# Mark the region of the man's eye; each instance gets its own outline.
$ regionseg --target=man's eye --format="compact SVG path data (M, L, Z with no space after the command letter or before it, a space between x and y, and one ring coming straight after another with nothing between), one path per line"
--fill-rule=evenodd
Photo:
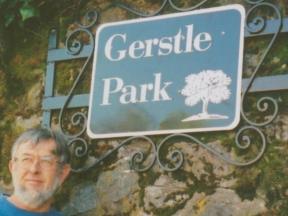
M47 164L52 164L52 160L50 159L42 159L41 162Z
M28 163L32 162L32 158L24 157L26 158L22 158L21 161L23 163Z

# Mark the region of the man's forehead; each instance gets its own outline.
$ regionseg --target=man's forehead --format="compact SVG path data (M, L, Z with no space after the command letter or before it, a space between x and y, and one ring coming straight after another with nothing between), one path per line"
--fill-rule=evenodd
M30 141L25 142L20 144L17 149L16 152L20 153L35 152L42 153L40 154L47 153L55 153L56 148L56 144L54 140L50 139L48 140L41 140L37 143L34 143Z

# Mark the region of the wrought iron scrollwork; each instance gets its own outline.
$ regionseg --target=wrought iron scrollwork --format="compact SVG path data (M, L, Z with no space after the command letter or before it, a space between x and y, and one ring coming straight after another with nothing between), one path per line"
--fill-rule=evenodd
M148 137L144 136L137 136L135 137L130 137L124 140L120 143L114 148L108 151L104 154L98 158L91 164L88 166L79 168L73 171L80 172L85 171L97 165L102 163L104 161L114 153L116 153L119 149L125 147L123 146L131 145L132 141L137 140L144 140L146 144L150 146L150 148L147 148L149 153L138 150L134 152L130 158L130 169L139 172L144 172L148 170L154 165L156 158L157 154L156 153L156 146L152 140ZM78 148L77 151L82 154L86 149L82 149L86 147L87 146L82 144L81 148ZM79 141L83 144L87 142L83 139L80 139L76 141Z
M131 13L140 17L147 17L154 16L160 14L167 5L168 5L176 11L181 12L189 11L194 10L200 7L205 4L208 0L204 0L200 1L196 4L190 7L183 8L179 7L175 4L173 0L164 0L158 10L154 12L150 13L146 12L142 12L125 4L121 3L113 3L114 6L118 7L130 12Z
M255 69L253 73L249 79L248 86L243 92L242 96L242 100L241 107L242 105L241 113L244 120L251 125L258 126L264 126L270 124L274 120L278 113L278 105L276 100L271 97L266 96L259 99L257 103L257 109L262 113L268 110L269 104L273 106L273 111L272 115L266 116L264 121L260 122L255 122L248 118L244 110L244 101L246 98L248 92L251 87L260 68L276 40L281 30L282 24L282 16L278 8L272 4L268 3L260 3L264 1L253 1L254 6L248 11L246 19L246 27L249 32L255 34L262 32L265 28L266 21L265 17L256 16L251 20L251 16L257 9L261 9L265 7L273 10L276 15L276 19L277 21L276 26L276 30L271 40L262 56ZM247 1L250 3L252 1Z
M77 157L81 157L87 154L88 150L88 146L86 140L82 138L78 137L78 138L71 139L68 143L68 146L77 145L75 148L75 154Z
M85 22L84 23L79 21L76 23L78 24L80 28L84 29L88 29L92 27L97 23L98 19L98 12L95 10L91 10L87 11L84 17Z
M149 153L140 151L135 152L131 155L130 160L131 169L140 172L146 171L152 167L156 160L162 169L168 171L174 171L180 168L184 162L184 155L182 151L178 149L166 150L170 146L166 144L177 137L188 140L189 145L195 144L205 149L212 154L230 164L237 166L247 166L252 164L259 160L264 153L266 146L266 139L264 134L259 127L265 126L269 124L274 120L278 113L278 105L275 99L267 96L260 98L257 102L257 110L261 113L266 112L272 108L273 112L262 121L258 122L254 121L249 118L244 110L244 102L264 60L275 42L281 30L283 18L279 10L274 4L264 2L264 0L244 0L253 6L248 10L246 20L246 30L252 34L256 35L265 30L267 20L266 17L258 15L253 17L256 12L264 8L267 8L274 12L277 21L275 31L271 40L252 74L249 79L247 88L243 90L241 105L241 114L244 124L249 124L240 128L236 134L235 139L236 148L240 151L249 151L252 146L256 146L257 151L253 154L248 152L248 156L243 156L238 159L231 158L226 152L222 152L204 143L194 136L187 134L173 134L166 137L160 142L158 146L149 138L145 136L135 137L131 137L124 140L111 150L108 151L98 158L95 158L94 162L88 165L78 169L74 169L75 172L85 171L95 166L100 164L110 156L124 146L130 145L132 141L141 139L145 141L151 148ZM82 138L87 128L87 116L85 112L77 112L72 115L69 123L79 129L71 133L64 129L64 114L74 94L76 86L80 83L81 79L87 68L87 66L91 61L93 55L94 41L94 37L90 30L97 23L98 17L98 13L94 10L90 10L85 14L83 22L77 21L78 28L70 33L66 41L66 45L67 53L74 56L79 54L83 49L85 45L81 39L82 34L88 35L89 41L87 42L90 48L88 57L83 65L68 94L68 96L59 114L60 130L70 139L69 146L74 148L74 155L77 157L87 156L90 144L86 139ZM161 4L157 10L151 13L138 11L139 10L122 3L117 3L113 2L109 7L118 7L140 17L148 17L160 14L167 5L179 12L197 9L209 1L203 0L192 6L185 8L181 8L176 5L173 0L163 0Z
M174 171L180 168L182 165L184 161L184 157L182 152L180 150L176 149L174 149L166 154L165 153L166 159L166 164L164 164L163 158L160 156L163 155L162 150L165 143L172 139L176 137L180 137L191 138L193 137L185 134L174 134L169 136L168 136L162 140L158 147L157 152L157 161L160 167L165 170L168 171Z
M171 7L177 11L181 11L182 12L194 10L199 8L205 4L208 0L204 0L200 1L196 4L190 7L182 8L179 7L175 5L174 1L173 0L169 0L169 3Z
M236 145L239 149L244 150L246 150L250 148L252 144L251 138L255 139L255 134L252 136L251 134L250 136L242 134L246 131L254 131L260 137L259 146L259 150L256 154L256 155L252 157L252 158L245 162L233 161L229 159L220 157L229 163L234 165L241 166L245 166L250 165L254 163L259 160L264 153L264 152L266 148L266 139L264 134L258 127L252 126L243 126L237 133L235 139ZM239 139L242 138L241 140Z
M258 4L265 1L266 0L257 0L253 1L249 0L245 0L247 3L252 4Z
M82 77L93 55L93 50L91 47L89 57L86 60L72 86L69 92L66 100L60 112L59 116L60 128L63 134L64 134L69 138L75 138L80 136L86 131L87 123L87 117L85 113L81 112L77 112L72 115L72 119L71 120L72 126L78 126L78 131L73 134L69 133L64 129L63 120L64 120L63 116L64 112L67 108L71 99L72 99L74 92ZM66 41L66 45L67 53L71 54L72 55L78 55L81 50L83 46L83 42L80 41L77 37L79 33L84 33L88 35L89 37L90 45L91 43L93 48L94 46L94 38L91 32L90 31L85 29L80 28L71 32ZM76 39L75 37L76 34Z
M74 149L74 156L78 157L82 157L88 154L88 147L89 145L87 141L80 137L86 132L87 126L87 116L86 112L80 111L73 113L70 119L69 123L64 121L64 114L67 109L70 102L74 94L76 88L79 84L93 56L94 44L94 37L89 28L95 25L97 21L98 15L96 11L88 11L85 16L86 20L84 24L81 21L77 22L78 28L72 31L68 36L65 43L66 51L69 55L78 55L82 51L84 46L88 44L87 48L90 48L88 57L85 61L72 86L65 101L64 105L61 109L59 115L59 124L61 132L66 136L69 140L68 146L76 146ZM77 129L72 133L64 128L65 124L69 124ZM81 40L84 35L88 36L89 40L90 41L86 41L86 44ZM82 169L75 169L73 168L75 172Z
M258 149L256 153L249 158L245 158L241 160L233 159L226 153L216 149L202 142L194 136L187 134L173 134L169 136L162 140L158 147L157 152L157 160L161 168L167 171L174 171L179 169L182 165L184 161L184 154L178 149L174 149L169 152L165 155L166 157L166 163L164 164L162 149L167 146L166 145L168 141L177 137L180 138L184 138L190 141L188 145L196 144L229 164L239 166L247 166L252 164L259 160L263 154L266 148L266 140L264 135L262 131L258 128L254 126L246 126L241 128L237 134L235 138L236 146L239 150L248 150L253 144L256 145L256 141L252 142L252 137L244 134L242 134L246 131L254 131L253 136L255 140L257 135L260 139L257 144L258 144Z
M88 36L89 40L84 42L89 45L88 48L90 48L88 57L85 61L69 92L66 100L63 107L60 111L59 116L60 129L69 139L74 139L83 135L86 130L87 126L87 117L86 113L81 112L77 112L72 115L71 119L71 123L73 127L78 127L78 132L74 132L73 134L69 133L64 129L63 116L64 112L67 108L74 94L75 89L79 84L86 70L89 63L90 63L93 56L94 44L94 37L89 29L96 24L98 17L97 11L91 10L86 13L82 22L79 19L77 22L78 28L72 31L67 37L65 45L67 53L71 55L78 55L82 50L84 45L85 45L82 39L84 35ZM82 142L86 142L83 139Z

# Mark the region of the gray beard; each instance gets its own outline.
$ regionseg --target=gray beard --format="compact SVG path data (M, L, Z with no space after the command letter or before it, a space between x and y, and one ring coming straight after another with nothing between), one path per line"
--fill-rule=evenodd
M60 182L59 178L56 178L53 184L50 188L45 191L39 191L33 190L35 191L27 190L25 187L16 185L13 179L14 187L14 195L16 195L24 204L33 208L37 208L39 207L51 198L56 191L59 187L60 186Z

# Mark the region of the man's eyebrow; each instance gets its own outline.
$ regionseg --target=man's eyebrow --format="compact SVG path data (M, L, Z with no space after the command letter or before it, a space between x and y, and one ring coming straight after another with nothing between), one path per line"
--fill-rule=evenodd
M34 156L30 153L25 152L21 155L28 156Z
M39 157L42 158L47 158L45 159L50 158L55 158L55 155L54 155L48 154L50 155L44 155Z
M17 159L17 158L25 156L23 157L31 157L33 156L29 153L24 152L23 154L14 155L13 158L13 159Z
M54 154L46 153L48 154L40 155L36 155L42 158L45 157L45 158L50 157L55 157L55 155ZM32 157L36 156L30 153L24 153L21 155L19 156L24 156Z

